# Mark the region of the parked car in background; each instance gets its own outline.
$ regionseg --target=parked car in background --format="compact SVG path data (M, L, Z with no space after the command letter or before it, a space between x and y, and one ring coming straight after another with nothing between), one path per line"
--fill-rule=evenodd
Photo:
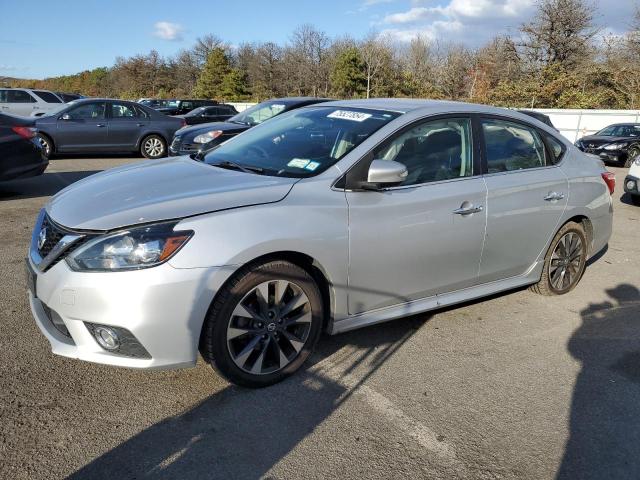
M174 137L169 149L169 155L173 156L193 154L199 152L205 152L225 141L275 116L291 110L313 104L329 101L329 99L310 97L288 97L265 101L249 108L230 118L225 122L207 123L181 129Z
M218 101L212 100L197 99L195 100L173 100L168 102L166 106L156 107L156 110L165 114L166 115L184 115L196 108L204 106L213 106L218 104Z
M45 90L37 90L18 88L0 88L0 113L7 113L20 116L40 116L50 111L57 110L64 101L52 92Z
M188 113L184 115L176 115L176 117L183 118L188 125L193 125L205 123L225 121L238 113L236 109L231 105L223 104L219 104L215 106L199 107L192 110Z
M630 167L635 159L640 155L640 124L636 123L622 123L608 126L593 135L586 136L576 141L575 145L582 151L599 156L603 161L615 163L625 167Z
M82 95L73 93L58 92L55 92L58 97L62 99L64 103L69 103L69 102L83 98L86 98Z
M153 159L166 156L168 142L179 128L185 125L184 120L166 116L152 109L130 101L92 98L73 101L54 113L37 119L38 135L47 156L58 153L140 152L143 156Z
M36 136L35 119L15 116L0 113L0 181L41 175L47 167L48 161Z
M636 158L631 165L627 175L624 182L624 190L629 196L631 200L635 205L640 206L640 158Z
M93 362L138 368L165 368L194 366L198 352L232 382L254 388L273 384L297 371L312 353L323 329L333 334L411 315L528 285L538 294L565 295L578 285L590 257L605 248L612 232L612 179L599 160L580 152L556 131L515 111L454 102L373 99L329 102L296 109L269 120L209 152L201 163L187 157L130 165L95 175L68 187L49 202L37 218L29 254L29 300L35 320L56 354Z
M527 115L536 119L556 130L557 130L555 126L553 124L549 116L545 114L538 112L529 110L525 110L519 109L521 110L516 110L520 113Z
M142 98L137 100L137 102L145 106L156 109L163 107L168 107L171 103L176 101L173 99L158 99Z

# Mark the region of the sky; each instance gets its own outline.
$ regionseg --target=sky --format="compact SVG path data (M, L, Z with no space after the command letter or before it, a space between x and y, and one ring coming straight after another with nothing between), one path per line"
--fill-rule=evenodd
M373 31L390 35L398 41L408 41L418 35L442 42L461 42L470 47L479 46L498 33L517 35L519 26L530 19L535 10L535 0L243 0L239 1L201 0L65 0L32 0L28 1L0 0L0 73L0 77L42 78L73 73L102 66L112 66L117 56L129 56L155 49L162 55L171 55L182 49L191 47L198 36L213 33L233 45L256 41L272 41L282 44L287 42L293 30L301 24L310 23L333 37L349 35L358 39ZM627 30L633 15L635 0L592 0L597 7L596 20L603 32L619 34Z

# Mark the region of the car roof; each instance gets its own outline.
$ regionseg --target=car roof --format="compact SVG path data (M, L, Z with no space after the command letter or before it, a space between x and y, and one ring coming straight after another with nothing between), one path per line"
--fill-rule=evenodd
M403 114L415 111L422 111L426 114L443 113L454 113L459 112L493 114L518 118L529 121L532 117L526 115L513 110L485 105L461 102L442 100L414 99L406 98L374 98L372 99L340 100L323 103L322 106L349 108L359 108L395 112Z
M640 127L640 123L634 123L628 122L630 123L619 123L608 125L607 127L603 127L604 130L604 128L622 126L631 126Z

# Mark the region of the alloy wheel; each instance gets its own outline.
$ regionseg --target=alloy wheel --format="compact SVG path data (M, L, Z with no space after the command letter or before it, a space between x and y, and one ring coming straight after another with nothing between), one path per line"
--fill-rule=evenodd
M585 250L581 236L574 232L569 232L562 236L556 245L552 254L549 267L549 280L552 288L557 292L563 292L571 288L579 279L582 272L582 265L584 261Z
M164 147L162 141L159 139L154 137L146 140L144 146L145 152L151 157L155 157L160 156L163 152Z
M297 357L307 342L311 330L312 320L311 305L307 296L297 284L286 280L271 280L259 284L245 295L232 312L227 328L227 348L234 363L245 372L256 375L263 375L273 373L283 369Z
M44 156L48 159L51 153L51 146L49 142L44 138L41 136L39 136L38 139L41 146L44 152Z

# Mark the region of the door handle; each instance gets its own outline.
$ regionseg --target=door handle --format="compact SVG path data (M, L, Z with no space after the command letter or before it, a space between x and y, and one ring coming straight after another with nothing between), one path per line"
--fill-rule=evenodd
M464 202L461 207L456 209L452 212L453 214L462 215L469 215L474 213L478 213L483 211L483 207L482 205L476 206L474 206L468 202Z
M142 123L137 123L137 126L140 127L144 126L144 124Z
M100 128L106 127L106 124L100 124L102 123L95 125Z
M553 192L549 192L544 198L545 201L556 201L561 200L565 198L565 195L562 193Z

